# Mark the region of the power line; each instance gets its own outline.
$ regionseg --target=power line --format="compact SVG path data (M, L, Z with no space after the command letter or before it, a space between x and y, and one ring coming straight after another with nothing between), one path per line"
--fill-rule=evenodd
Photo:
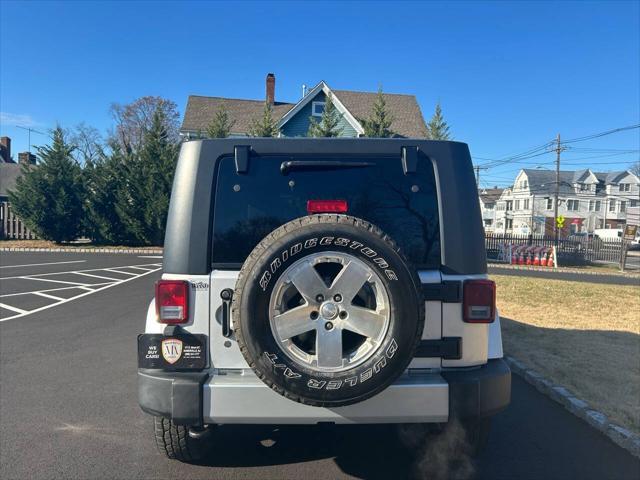
M628 126L624 127L621 127L613 129L582 137L578 137L573 139L566 140L562 143L568 144L566 143L572 143L584 141L609 135L614 133L640 128L640 124L637 124Z
M517 163L527 159L534 158L557 150L557 139L555 141L551 141L525 151L519 154L509 156L499 159L493 159L485 157L474 157L475 159L487 161L485 162L478 165L487 168L492 168L512 163ZM578 147L567 147L566 144L579 142L601 137L615 133L639 128L640 124L637 124L613 129L581 137L563 141L563 149L572 148L580 148ZM638 150L630 150L626 153L634 153ZM555 148L550 148L555 144Z

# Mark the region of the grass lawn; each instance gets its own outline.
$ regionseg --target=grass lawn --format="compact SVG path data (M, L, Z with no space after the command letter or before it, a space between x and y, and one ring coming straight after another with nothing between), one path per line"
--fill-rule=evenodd
M577 396L604 413L613 421L629 428L636 433L640 433L640 286L620 286L511 276L491 275L497 284L497 305L500 311L505 353L518 359L550 380L565 386Z
M87 249L99 248L122 249L138 249L142 250L163 248L158 246L135 247L111 245L98 245L87 242L80 241L67 243L56 243L52 241L40 240L0 240L0 248L83 248Z

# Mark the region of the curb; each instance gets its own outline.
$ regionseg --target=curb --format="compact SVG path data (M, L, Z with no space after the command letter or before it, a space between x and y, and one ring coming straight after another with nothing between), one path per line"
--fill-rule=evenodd
M569 390L562 386L554 384L535 371L527 368L523 363L509 356L504 356L505 360L513 372L535 387L539 391L558 403L562 404L569 412L580 418L605 435L615 443L636 457L640 459L640 435L635 434L627 429L611 422L605 414L591 408L587 402L574 396Z
M545 267L525 266L515 265L493 262L488 262L488 267L492 267L504 269L527 271L537 271L559 273L572 273L584 275L601 276L614 276L634 278L640 278L640 272L621 272L617 271L607 272L601 272L587 271L562 267L553 268Z
M16 247L0 247L0 252L44 252L67 253L108 253L131 254L163 254L163 249L125 249L103 248L38 248Z

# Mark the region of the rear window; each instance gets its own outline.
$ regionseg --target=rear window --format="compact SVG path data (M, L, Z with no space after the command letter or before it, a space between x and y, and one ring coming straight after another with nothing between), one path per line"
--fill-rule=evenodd
M249 173L240 175L236 173L234 159L226 156L220 160L215 186L212 257L214 267L232 267L242 264L257 243L269 233L286 222L307 215L307 200L347 200L348 214L373 223L394 239L407 257L419 268L438 268L440 264L440 246L436 183L431 162L423 156L419 158L417 172L405 175L399 158L358 158L342 160L370 163L368 167L358 168L308 171L296 170L283 175L280 168L283 161L298 160L290 157L251 157Z

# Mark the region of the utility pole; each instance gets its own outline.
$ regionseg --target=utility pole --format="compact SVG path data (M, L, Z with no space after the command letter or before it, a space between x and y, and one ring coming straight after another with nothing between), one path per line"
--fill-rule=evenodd
M477 165L473 167L476 173L476 179L477 187L480 188L480 170L485 170L488 168L486 167L482 167L478 165Z
M554 242L557 249L558 243L559 234L558 221L558 205L559 197L560 175L560 154L563 149L561 146L560 134L558 133L556 141L557 143L555 150L557 154L556 159L555 191L554 198Z
M535 193L532 193L531 213L530 228L530 232L533 236L534 232L534 228L535 222L534 224L535 218L534 220L535 210Z

